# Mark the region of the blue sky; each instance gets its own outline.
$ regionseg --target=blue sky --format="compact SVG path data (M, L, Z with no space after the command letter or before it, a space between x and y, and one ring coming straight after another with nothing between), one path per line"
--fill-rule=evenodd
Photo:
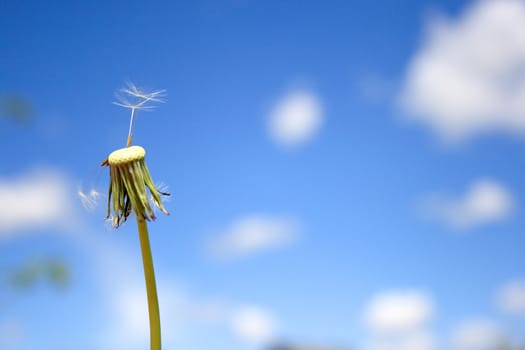
M172 195L166 206L172 214L149 225L158 278L166 349L259 349L276 340L333 344L364 349L470 350L489 349L503 336L523 343L525 334L525 273L523 269L523 137L525 133L525 26L525 3L519 0L469 2L461 1L238 1L61 3L57 2L16 1L0 3L0 92L4 97L14 93L27 97L35 111L28 123L0 118L0 132L5 160L0 169L0 266L18 266L37 256L57 256L71 264L72 284L61 292L43 284L26 293L4 292L0 304L0 347L10 349L143 349L148 340L139 245L133 221L114 232L103 220L108 173L97 165L112 151L125 145L130 112L113 104L115 92L129 80L147 89L167 89L166 101L153 112L138 111L133 142L143 146L154 179L167 185ZM81 207L77 189L101 191L95 211Z

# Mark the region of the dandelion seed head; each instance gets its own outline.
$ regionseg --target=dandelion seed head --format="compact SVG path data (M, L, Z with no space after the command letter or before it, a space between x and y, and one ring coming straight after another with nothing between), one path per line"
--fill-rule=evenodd
M110 186L108 198L107 217L112 217L112 223L113 227L117 228L127 220L128 216L134 212L139 219L151 221L156 219L154 207L159 208L164 214L169 215L168 211L163 207L161 196L164 194L156 188L145 162L145 150L141 147L136 145L119 149L110 153L108 160L102 163L110 167ZM153 198L153 203L150 202L148 192Z

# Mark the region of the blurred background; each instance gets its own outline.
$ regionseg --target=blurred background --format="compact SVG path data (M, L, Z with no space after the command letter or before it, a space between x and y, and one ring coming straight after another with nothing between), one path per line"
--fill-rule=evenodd
M167 89L166 102L153 111L137 111L134 143L144 146L151 175L172 194L166 205L171 214L150 224L151 241L157 274L165 350L466 350L525 349L525 2L521 0L449 1L426 0L378 1L279 1L239 0L182 2L89 1L0 1L0 142L4 159L0 166L0 350L131 350L148 348L149 335L145 291L138 237L133 219L116 231L104 220L109 172L98 165L110 152L125 145L130 111L113 104L115 92L129 80L147 90Z

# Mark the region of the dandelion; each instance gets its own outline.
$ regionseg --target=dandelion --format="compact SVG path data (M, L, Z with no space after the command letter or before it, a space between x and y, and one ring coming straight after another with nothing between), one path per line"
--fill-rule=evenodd
M146 151L140 146L131 146L133 126L135 111L140 109L147 110L153 108L152 102L164 102L165 90L146 92L137 88L133 83L128 83L126 87L121 89L117 95L118 102L113 102L117 105L131 109L130 123L126 147L112 152L100 165L108 166L110 171L110 183L108 191L107 218L111 217L113 227L117 228L134 212L136 217L141 247L146 286L147 293L150 327L150 338L151 350L161 350L161 342L160 317L154 270L147 225L147 221L155 220L156 217L149 198L151 197L154 206L158 207L164 214L169 215L162 203L161 195L169 195L155 186L145 161Z
M149 92L139 89L136 85L131 82L127 82L126 86L117 91L115 95L117 101L113 102L113 104L130 109L131 113L129 127L127 143L128 148L131 145L133 129L135 110L151 110L155 108L154 103L164 103L164 98L166 94L166 90L158 90Z
M111 206L113 209L113 226L117 228L124 222L130 214L133 207L138 219L150 221L156 218L150 203L146 188L149 190L153 202L164 214L169 215L168 211L164 207L160 198L161 194L167 195L167 192L161 192L154 184L145 162L145 149L139 146L130 146L112 152L102 164L110 166L110 184L108 197L107 218L111 217Z

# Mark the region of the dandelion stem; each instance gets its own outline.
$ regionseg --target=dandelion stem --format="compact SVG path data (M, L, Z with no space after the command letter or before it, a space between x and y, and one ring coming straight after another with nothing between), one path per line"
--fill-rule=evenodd
M137 222L140 240L142 255L147 294L150 328L150 350L161 350L161 336L160 317L157 293L154 269L149 239L147 224L145 219L137 215Z
M131 108L131 112L129 128L128 134L126 147L128 147L131 145L132 139L132 134L134 118L135 108Z

